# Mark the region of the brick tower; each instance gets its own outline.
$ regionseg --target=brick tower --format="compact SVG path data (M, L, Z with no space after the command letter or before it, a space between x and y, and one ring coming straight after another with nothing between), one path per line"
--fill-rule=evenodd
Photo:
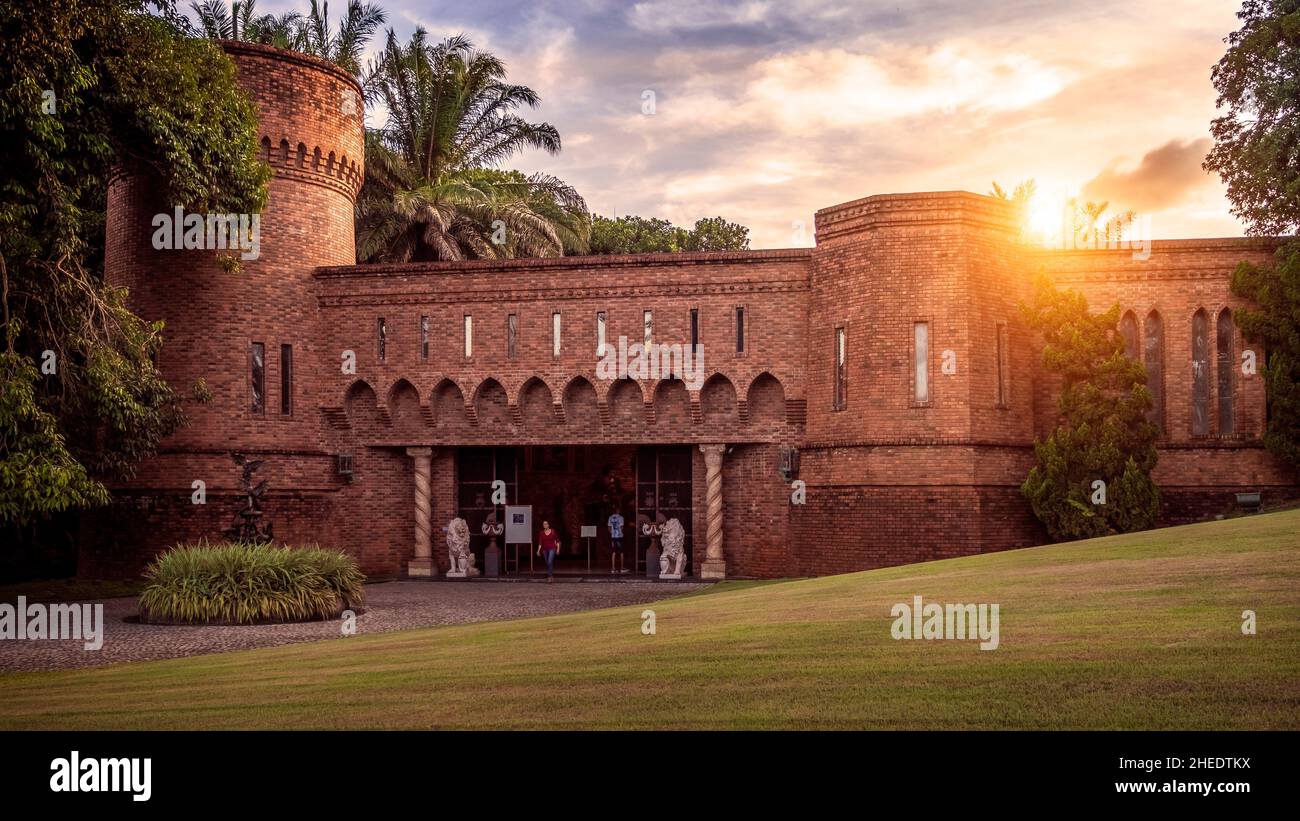
M153 216L174 213L149 175L123 172L109 187L105 265L108 280L129 287L131 308L146 319L166 322L158 365L173 388L186 393L201 379L212 396L206 404L188 404L189 424L164 442L160 454L143 464L131 483L115 488L116 508L95 517L97 549L83 552L81 573L133 572L143 556L182 539L216 536L231 521L240 472L230 457L235 451L266 461L256 478L269 480L276 537L292 540L318 540L330 493L337 487L332 460L324 445L318 398L311 393L325 367L337 367L338 353L320 350L319 315L313 272L316 267L354 263L354 201L363 179L363 106L358 83L335 65L309 56L248 43L226 42L222 45L237 65L238 81L259 108L261 157L273 170L266 209L260 217L260 246L257 258L244 260L238 273L224 271L213 250L156 250L153 246ZM192 504L194 481L206 483L207 504Z
M964 191L872 196L821 210L816 216L817 242L811 273L808 319L808 418L801 473L808 485L808 505L791 513L797 541L823 547L805 555L800 572L819 573L943 557L1035 542L1040 534L1026 518L1016 487L1025 473L1026 446L1033 441L1034 362L1016 307L1031 285L1014 215L1004 202ZM915 555L900 558L897 546L906 545ZM841 343L845 347L843 368L835 365Z

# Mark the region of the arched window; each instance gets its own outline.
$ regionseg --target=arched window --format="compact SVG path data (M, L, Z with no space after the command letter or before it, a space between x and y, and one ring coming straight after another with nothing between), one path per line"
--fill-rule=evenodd
M1192 321L1192 423L1191 432L1193 436L1204 436L1209 434L1210 366L1210 335L1208 315L1204 309L1199 309L1194 315Z
M1124 341L1126 355L1131 358L1137 360L1140 356L1138 336L1138 327L1136 318L1130 310L1122 316L1119 328Z
M1147 372L1148 386L1153 398L1153 404L1148 418L1159 430L1163 431L1165 401L1163 371L1164 354L1163 333L1163 322L1158 312L1153 310L1145 320L1145 339L1144 362Z
M1235 428L1234 409L1234 381L1233 377L1236 361L1234 346L1234 328L1231 311L1225 307L1218 316L1216 330L1217 352L1217 385L1218 433L1222 435L1234 433Z

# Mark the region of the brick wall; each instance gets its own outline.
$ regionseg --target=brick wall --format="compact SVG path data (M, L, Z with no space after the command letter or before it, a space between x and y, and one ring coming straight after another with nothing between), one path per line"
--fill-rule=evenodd
M275 172L262 222L261 256L234 275L222 272L212 252L153 250L151 216L171 209L149 177L126 168L110 183L105 265L110 280L129 286L133 306L142 316L167 322L160 367L178 389L203 379L213 396L132 480L116 488L116 505L83 518L81 573L129 576L166 545L220 533L238 508L236 451L266 460L267 514L282 539L342 547L374 576L401 576L413 550L413 465L407 447L431 447L435 562L447 569L442 527L457 511L456 445L688 444L694 453L694 564L703 562L706 532L702 443L725 443L723 524L728 575L763 577L841 572L1037 544L1045 537L1017 490L1032 462L1032 441L1054 424L1056 387L1038 366L1039 350L1018 312L1036 270L1046 270L1062 285L1081 288L1097 310L1117 301L1140 319L1157 310L1165 321L1166 434L1156 475L1164 494L1163 521L1180 522L1223 513L1239 490L1263 490L1266 503L1297 497L1297 477L1262 450L1263 394L1259 378L1234 379L1234 432L1190 435L1190 317L1241 307L1227 292L1231 271L1239 259L1266 260L1272 245L1259 239L1155 242L1150 260L1136 260L1129 251L1045 251L1018 244L1012 213L999 201L959 191L867 197L818 212L816 249L376 265L353 265L353 201L364 171L358 87L330 64L262 46L226 44L262 116L262 155ZM643 340L645 311L653 312L652 341L688 346L694 310L705 357L699 385L650 377L612 381L597 368L597 314L604 314L606 346ZM251 412L248 349L254 340L266 344L266 411ZM778 470L785 449L800 448L808 503L796 506ZM929 322L928 399L915 397L914 328ZM834 332L847 332L847 403L834 408ZM279 349L294 346L291 413L281 414ZM189 504L195 479L206 482L208 504ZM351 482L335 469L340 453L355 460ZM465 355L465 316L473 317L472 352ZM737 343L737 308L744 310L743 351Z

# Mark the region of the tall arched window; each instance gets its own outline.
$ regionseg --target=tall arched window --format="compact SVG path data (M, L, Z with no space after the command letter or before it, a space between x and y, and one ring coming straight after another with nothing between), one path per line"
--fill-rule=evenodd
M1234 433L1235 428L1234 409L1234 381L1233 377L1236 361L1234 346L1234 326L1230 309L1224 308L1218 316L1216 326L1217 358L1217 387L1218 433L1222 435Z
M1210 335L1208 314L1203 308L1194 313L1192 321L1192 421L1191 432L1193 436L1204 436L1209 434L1210 368Z
M1140 354L1138 336L1138 327L1136 318L1130 310L1122 316L1119 328L1124 341L1126 355L1135 360L1139 358Z
M1163 431L1164 409L1165 401L1163 371L1164 354L1163 333L1163 322L1158 312L1153 310L1145 319L1145 341L1144 362L1147 372L1148 386L1153 398L1153 404L1148 418L1159 430Z

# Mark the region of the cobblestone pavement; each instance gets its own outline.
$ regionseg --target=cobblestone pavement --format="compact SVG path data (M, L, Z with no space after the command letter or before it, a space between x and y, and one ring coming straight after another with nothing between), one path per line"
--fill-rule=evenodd
M401 581L366 586L366 612L357 617L358 635L423 627L520 618L651 602L705 587L705 583L607 582L558 581L554 584L531 582L423 582ZM341 634L339 621L275 625L237 626L170 626L138 624L126 620L136 615L135 597L104 600L104 642L99 651L86 650L81 640L0 640L0 671L30 671L78 668L122 662L181 657L336 638Z

